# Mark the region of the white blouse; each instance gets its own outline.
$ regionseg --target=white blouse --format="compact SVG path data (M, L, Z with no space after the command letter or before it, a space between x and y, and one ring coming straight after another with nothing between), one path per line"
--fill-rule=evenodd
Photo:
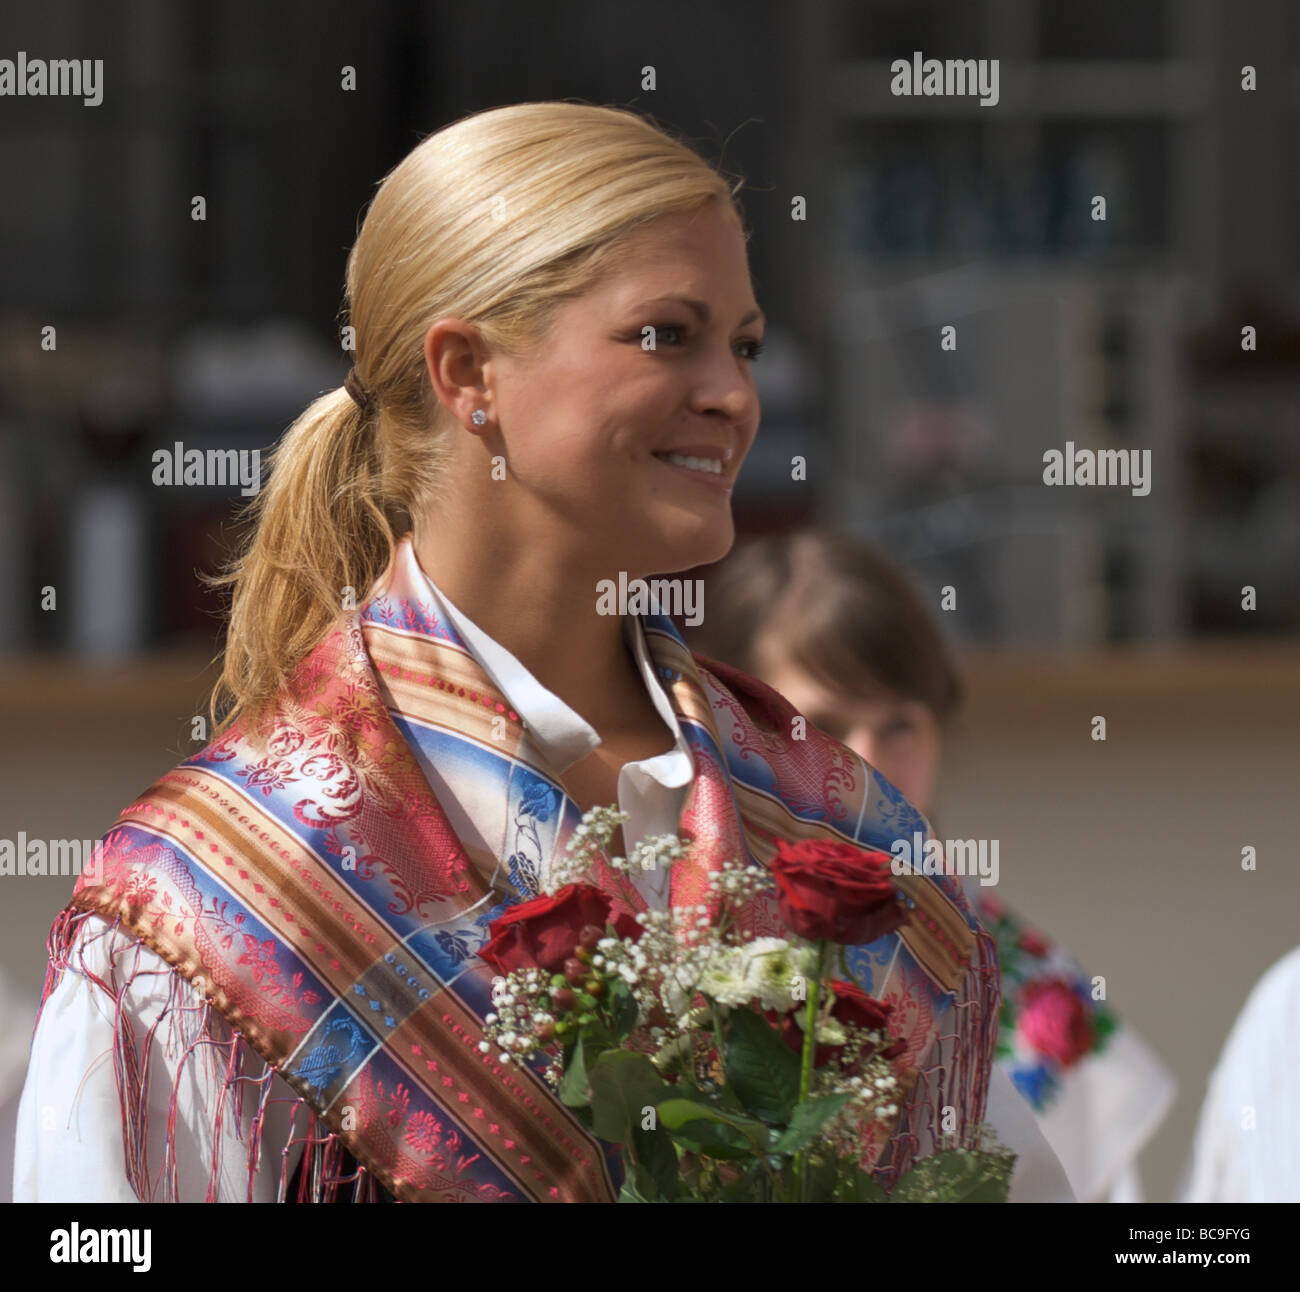
M50 1202L139 1202L125 1173L122 1117L114 1071L112 1002L78 972L65 972L50 994L33 1035L29 1064L18 1112L14 1167L14 1200ZM231 1032L193 987L133 936L92 915L82 925L71 953L106 982L116 958L119 978L130 977L122 1001L141 1038L162 1018L150 1044L146 1126L150 1180L145 1201L166 1198L162 1176L170 1101L175 1093L175 1199L201 1202L206 1196L214 1147L211 1114L224 1078L222 1050L203 1046L203 1037L228 1038ZM655 706L674 742L666 752L622 766L618 780L618 807L630 815L623 832L626 848L653 834L675 832L694 769L692 755L652 661L639 618L627 615L623 626ZM461 613L427 580L431 598L453 623L468 648L520 716L556 770L561 773L601 744L598 732L537 680L514 656ZM1012 1182L1011 1201L1074 1201L1060 1164L1038 1128L1035 1115L997 1064L993 1065L987 1118L1003 1143L1020 1155ZM241 1101L232 1089L220 1130L218 1201L245 1201L248 1196L247 1144L261 1089L251 1078L266 1078L266 1064L250 1051L243 1071L251 1079ZM265 1144L286 1144L292 1115L298 1118L297 1134L306 1132L306 1111L288 1084L273 1073L262 1124ZM263 1151L252 1180L254 1201L275 1202L281 1179L289 1180L301 1154L301 1140L281 1163L279 1152ZM668 869L636 876L643 894L652 906L666 905Z

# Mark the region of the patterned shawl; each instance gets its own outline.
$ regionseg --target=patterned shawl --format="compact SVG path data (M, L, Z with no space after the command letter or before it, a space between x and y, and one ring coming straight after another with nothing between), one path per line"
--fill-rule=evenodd
M84 873L51 932L45 999L66 964L75 927L88 911L119 924L172 965L229 1026L230 1055L223 1092L240 1076L249 1046L301 1096L337 1165L346 1152L400 1201L612 1201L623 1178L618 1149L592 1137L535 1070L478 1050L493 972L476 954L492 921L509 905L532 896L582 815L518 717L445 618L438 616L408 540L364 607L346 613L298 669L278 702L268 746L256 749L238 725L158 780L123 811L104 841L102 871ZM777 692L742 672L692 654L668 617L643 617L647 643L696 764L678 829L689 850L671 871L672 904L709 902L708 874L734 855L766 863L780 838L844 840L882 849L930 828L922 816L852 751L811 728L794 740L796 712ZM847 955L853 978L894 1005L891 1028L907 1042L895 1063L908 1095L894 1124L864 1128L863 1160L886 1184L935 1141L941 1109L956 1110L944 1127L969 1142L984 1114L1000 992L995 948L972 913L956 877L899 876L913 910L905 928ZM132 1063L118 1064L128 1174L138 1191L147 1179L139 1091L130 1089ZM761 935L779 931L769 895L752 907L747 924ZM471 804L475 843L462 842L451 822ZM249 1144L250 1183L260 1145Z

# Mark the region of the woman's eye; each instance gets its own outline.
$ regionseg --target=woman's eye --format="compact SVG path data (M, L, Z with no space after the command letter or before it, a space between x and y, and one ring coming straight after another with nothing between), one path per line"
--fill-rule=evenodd
M664 334L675 334L682 333L686 330L681 325L653 325L651 329L655 345L665 339ZM669 339L665 342L670 345L679 344L680 342Z
M684 344L684 335L688 329L681 325L662 324L650 326L656 348L661 341L665 344L674 347ZM740 356L751 362L756 361L764 349L765 341L758 339L737 342L737 348L747 351Z

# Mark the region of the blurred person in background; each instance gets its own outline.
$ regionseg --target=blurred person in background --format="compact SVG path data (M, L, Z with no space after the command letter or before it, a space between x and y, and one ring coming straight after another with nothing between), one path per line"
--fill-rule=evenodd
M782 694L808 722L856 751L934 824L933 810L944 736L963 699L963 684L943 636L905 574L870 545L845 535L812 530L746 542L714 571L706 589L704 620L691 638L693 649L760 677ZM995 896L976 874L962 877L970 901L997 941L1003 993L998 1046L999 1063L1032 1110L1078 1201L1141 1201L1138 1155L1173 1103L1177 1083L1155 1054L1107 1005L1092 998L1090 978L1069 954Z
M494 919L537 894L589 808L616 802L627 817L614 851L667 832L691 841L673 867L634 875L643 909L700 904L725 859L771 860L779 838L877 847L918 815L842 745L818 733L789 740L788 707L761 683L729 668L701 669L666 615L604 612L600 585L717 562L734 541L730 491L760 423L752 366L762 342L737 187L689 147L631 110L543 101L466 116L423 140L379 185L347 262L347 303L356 360L343 385L316 399L284 435L248 541L228 577L234 593L213 740L126 806L51 931L49 966L19 1113L14 1198L43 1201L615 1201L623 1178L618 1146L598 1141L532 1065L497 1063L484 1036L495 969L481 954ZM938 876L908 887L908 922L873 943L897 1008L895 1067L908 1093L886 1118L861 1127L862 1162L886 1184L941 1143L976 1147L995 1084L997 952L958 885ZM781 928L773 894L761 893L740 914L740 929L761 937ZM764 760L731 761L739 744L764 748Z
M1191 1154L1185 1166L1178 1199L1187 1202L1300 1202L1300 948L1296 948L1272 965L1253 987L1229 1034L1207 1086Z

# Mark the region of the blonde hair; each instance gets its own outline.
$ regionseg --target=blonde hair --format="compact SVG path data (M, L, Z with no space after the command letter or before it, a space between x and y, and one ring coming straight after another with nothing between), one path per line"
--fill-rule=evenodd
M515 357L544 341L559 305L589 289L624 242L653 220L718 201L730 208L749 237L735 196L744 181L731 182L689 146L632 110L566 102L536 102L497 108L466 117L425 138L383 179L347 260L345 309L353 330L355 370L376 408L367 417L342 386L318 397L292 425L272 454L270 479L245 516L252 530L244 550L213 582L232 589L222 673L212 693L212 714L218 734L243 715L253 736L297 662L322 640L340 614L346 587L362 601L393 560L396 543L443 488L449 418L432 392L423 356L424 335L438 318L457 316L479 327L488 346Z

